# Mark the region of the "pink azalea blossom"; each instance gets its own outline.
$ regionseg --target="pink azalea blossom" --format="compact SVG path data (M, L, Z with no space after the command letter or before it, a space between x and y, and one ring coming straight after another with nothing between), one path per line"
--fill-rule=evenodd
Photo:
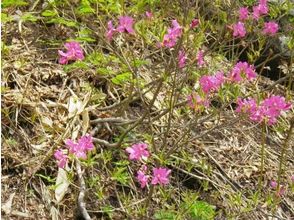
M239 10L239 20L242 21L247 20L249 17L249 11L247 7L241 7Z
M82 60L84 59L84 56L83 51L79 43L74 41L72 42L65 43L64 47L67 49L67 52L64 52L60 50L58 50L59 56L60 54L59 63L62 64L67 64L69 61Z
M249 98L245 99L238 98L237 101L238 106L236 110L236 112L240 113L244 113L249 115L250 119L253 121L259 122L262 118L262 114L260 112L258 108L258 106L256 102L253 98Z
M151 19L153 16L152 12L148 11L146 11L145 14L148 19Z
M217 91L224 82L224 76L223 72L217 72L216 74L212 76L206 75L202 76L199 81L203 92L207 94L211 93L209 92Z
M58 162L58 167L63 168L64 168L67 162L68 158L68 156L61 150L56 150L54 154L54 156Z
M182 34L182 28L178 23L176 20L172 20L172 28L170 28L168 29L168 33L164 35L163 42L163 46L168 47L170 48L175 46L178 38L180 38Z
M270 181L270 187L274 189L276 188L278 184L277 183L275 180L271 180L273 181Z
M106 33L106 37L108 41L111 41L115 32L116 32L116 30L113 25L112 22L113 21L108 21L108 28Z
M145 174L147 170L147 166L145 165L143 165L137 173L137 180L139 181L141 188L143 188L147 185L149 177L149 176Z
M133 28L133 25L134 21L132 17L126 16L120 16L119 19L119 26L117 27L117 31L122 33L123 32L128 32L130 34L134 34L135 32Z
M208 99L204 98L203 98L194 92L192 94L187 97L187 99L188 103L187 103L189 107L195 110L197 110L202 107L209 107L209 103Z
M282 111L285 111L290 109L291 107L291 103L289 103L285 102L285 98L280 96L272 96L262 101L260 105L257 105L255 100L250 98L249 99L245 99L243 100L238 98L237 102L238 106L236 110L236 112L240 112L247 113L252 121L258 122L265 121L268 125L272 125L276 123L277 122L277 118L280 116Z
M190 25L191 30L192 29L196 28L199 24L199 19L194 18L191 22Z
M256 20L258 20L261 15L265 15L269 12L268 11L267 1L259 1L259 4L253 7L253 18Z
M205 65L204 56L204 51L203 50L199 50L196 56L197 64L200 68L204 66Z
M169 169L163 168L159 167L161 168L153 168L153 175L152 179L151 184L154 185L158 184L165 185L169 183L169 177L168 177L171 172L171 170Z
M137 180L139 181L141 189L142 188L143 188L147 185L149 176L145 175L145 173L139 170L137 173Z
M239 21L238 23L233 25L233 36L236 37L244 37L246 35L246 31L244 23Z
M272 35L276 34L279 28L278 24L276 22L270 21L272 22L265 22L264 25L263 33L268 35Z
M179 68L183 68L184 67L186 63L187 57L185 54L184 50L180 50L178 56L178 64Z
M80 138L77 143L70 139L66 140L65 145L69 148L69 152L72 154L73 154L78 158L86 159L87 158L86 154L88 150L89 151L93 150L94 146L92 138L90 135L85 135Z
M240 61L234 66L231 72L229 77L230 77L232 81L239 82L242 80L242 75L244 75L248 80L252 80L252 79L256 78L257 74L253 65L250 65L246 62L242 62Z
M137 143L139 144L135 144L130 147L126 148L126 152L130 154L129 157L130 160L135 160L146 159L148 158L150 154L147 148L149 146L145 143Z
M260 108L262 112L264 117L270 126L271 125L275 123L276 123L278 117L280 116L281 112L281 111L285 111L290 109L291 107L291 103L287 103L285 100L285 98L281 96L276 96L274 95L266 99L261 103Z

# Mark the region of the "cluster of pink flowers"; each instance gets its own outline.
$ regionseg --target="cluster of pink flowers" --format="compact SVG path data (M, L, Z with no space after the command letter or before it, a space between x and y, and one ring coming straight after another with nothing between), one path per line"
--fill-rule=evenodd
M130 160L134 160L141 161L141 162L146 161L150 154L148 150L148 145L145 143L139 143L135 144L130 147L126 148L126 152L129 153L129 158ZM153 173L151 183L153 185L161 184L159 185L165 185L169 183L169 175L172 171L166 168L159 167L157 168L153 168ZM150 178L150 177L147 173L148 169L146 165L144 163L138 171L137 170L137 174L136 178L140 184L141 188L143 188L147 185Z
M255 69L253 65L250 65L246 62L242 62L240 61L235 65L230 73L230 75L229 77L232 81L239 82L242 80L242 75L246 77L248 80L252 80L252 79L256 78L257 75Z
M239 21L235 24L233 24L233 36L236 37L245 37L246 33L246 30L245 25L243 22L248 19L249 19L249 11L247 7L241 7L239 10ZM265 15L268 14L269 9L267 4L267 0L259 0L258 5L254 6L252 15L255 20L259 19L261 15ZM277 23L273 21L269 21L271 22L265 22L264 25L262 32L263 34L272 36L278 32L279 27Z
M246 34L246 30L245 26L243 22L240 21L238 22L237 23L233 25L233 36L236 37L244 37Z
M130 34L134 34L135 32L133 28L134 20L132 17L126 16L120 16L119 19L119 24L116 29L111 21L108 21L107 27L106 38L110 41L112 40L113 36L116 32L120 32L121 33L125 32Z
M201 77L199 81L202 91L206 94L208 94L212 92L217 91L224 82L224 76L223 72L219 71L214 75L205 75Z
M267 0L259 0L259 4L253 7L253 18L257 20L258 20L261 15L266 15L268 13L269 9L268 10Z
M67 64L69 61L82 60L84 59L84 56L83 51L79 43L74 41L66 43L65 43L64 47L68 50L65 52L58 50L59 56L60 54L59 63L62 64Z
M178 39L179 38L181 37L182 33L182 29L183 29L176 20L172 20L172 27L170 28L168 28L168 33L164 35L163 41L162 45L166 47L171 48L175 46Z
M93 150L94 148L94 146L93 141L91 136L87 134L87 135L82 136L78 141L79 142L74 142L73 140L69 139L68 138L65 142L66 147L68 148L70 154L74 155L78 158L86 159L87 157L87 152ZM66 164L68 159L68 156L65 152L64 154L64 150L59 149L55 151L54 156L58 162L58 166L61 168L64 168Z
M271 21L269 22L265 22L264 25L263 33L268 35L272 35L271 36L277 33L277 32L279 28L278 24L275 22Z
M243 99L238 98L237 102L238 106L235 112L239 112L246 113L252 121L258 122L265 121L268 125L272 125L276 123L277 122L277 118L280 116L282 111L290 110L291 106L291 102L287 103L285 100L285 98L281 96L276 96L274 95L267 98L264 100L258 105L256 101L254 99L250 98L241 100Z
M139 143L135 144L130 147L126 148L126 152L129 153L129 159L132 160L138 160L142 159L146 160L150 155L149 151L148 150L148 145L145 143Z

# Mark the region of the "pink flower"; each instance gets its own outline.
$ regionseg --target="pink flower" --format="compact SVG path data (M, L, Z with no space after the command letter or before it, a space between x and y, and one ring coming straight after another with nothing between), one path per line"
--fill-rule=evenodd
M192 29L196 28L199 24L199 19L194 18L191 22L190 25L191 30Z
M65 154L64 153L62 150L56 150L54 154L54 156L56 159L57 161L58 159L58 167L63 168L64 168L67 162L68 158L69 157Z
M130 147L126 148L126 152L130 154L129 157L130 160L140 160L141 158L146 159L150 156L149 151L147 149L148 145L145 143L137 143L139 144L135 144Z
M206 75L202 76L199 81L200 83L201 89L202 87L203 92L207 94L214 91L217 91L224 82L224 76L222 72L217 72L216 75L212 76Z
M145 14L148 19L151 19L153 16L152 12L148 11L146 11Z
M115 32L116 32L116 30L113 25L112 22L113 21L108 21L108 28L106 33L106 37L108 41L111 41Z
M187 57L185 54L184 50L180 50L178 56L178 64L179 68L183 68L184 67L186 63Z
M204 56L204 51L203 50L199 50L196 56L197 64L200 68L204 66L205 65Z
M233 36L236 37L244 37L246 35L246 31L244 23L239 21L238 23L233 25Z
M171 172L171 170L164 168L153 168L153 177L151 183L152 184L154 185L158 184L165 185L169 183L169 179L168 177Z
M89 151L93 150L94 146L92 138L90 135L84 135L86 136L82 136L78 141L78 143L77 143L70 139L66 140L65 145L69 148L69 152L72 154L73 154L78 158L86 159L87 158L86 154L88 150Z
M263 116L259 109L259 108L256 102L253 98L249 98L245 99L238 98L237 101L238 106L236 110L236 112L240 113L244 113L249 115L249 118L253 121L257 122L261 121Z
M137 173L137 180L139 181L141 188L143 188L147 185L149 177L149 176L145 174L147 170L147 166L145 165L143 165L139 171Z
M270 182L270 187L274 189L276 188L278 184L277 183L277 182L273 180L271 181Z
M279 28L278 24L276 22L270 21L272 22L265 22L264 25L263 33L265 34L272 35L276 34Z
M247 7L241 7L239 10L239 20L242 21L247 20L249 16L249 11Z
M117 31L122 33L123 32L127 32L131 34L134 34L135 32L133 28L133 24L134 22L133 18L132 18L128 16L120 16L119 19L119 26L117 27Z
M291 107L291 103L287 103L285 102L285 98L280 96L272 96L262 101L259 106L257 105L255 100L250 98L249 99L245 99L243 100L238 98L237 102L238 104L238 108L237 106L236 112L240 112L247 113L252 121L258 122L265 121L267 124L272 125L276 123L277 119L280 115L281 111L285 111L290 109Z
M58 50L59 56L60 54L59 63L62 64L67 64L69 61L74 60L72 61L79 60L83 60L84 58L83 50L82 49L79 43L74 41L72 42L65 43L64 47L67 49L67 52L64 52L60 50Z
M293 174L290 178L292 182L293 184L294 182L294 176Z
M259 1L259 4L258 5L253 7L253 18L256 20L258 20L261 15L265 15L269 12L268 11L267 1Z
M256 75L255 69L253 65L250 65L246 62L242 62L240 61L234 66L231 72L229 77L234 81L236 82L240 82L242 79L242 74L249 80L256 78L257 74Z
M163 46L168 47L170 48L175 46L178 38L180 38L182 34L182 27L180 26L176 20L172 20L172 28L170 28L168 29L168 33L164 35L163 42Z
M285 111L290 109L291 107L291 103L287 103L285 102L285 98L280 96L271 96L263 101L260 106L260 108L262 112L264 117L270 126L271 125L275 123L276 123L278 117L280 116L281 112L281 111Z
M187 99L188 103L187 103L189 107L195 110L197 110L202 107L209 107L209 101L205 98L200 97L199 95L194 92L192 94L187 97Z

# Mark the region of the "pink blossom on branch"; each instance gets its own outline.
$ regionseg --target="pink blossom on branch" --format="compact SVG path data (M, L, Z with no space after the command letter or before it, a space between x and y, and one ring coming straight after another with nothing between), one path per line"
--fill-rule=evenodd
M133 25L134 21L132 17L126 16L120 16L119 19L119 24L117 28L117 31L122 33L123 32L128 32L130 34L134 34L135 32L133 28Z
M84 56L83 51L79 43L74 41L66 43L65 42L64 46L67 50L68 51L64 52L60 50L58 50L59 56L60 54L59 63L62 64L67 64L69 61L82 60L84 59Z
M68 158L68 157L63 151L59 149L60 150L56 150L54 154L54 156L58 162L58 167L63 168L64 168L67 162Z
M140 187L143 188L147 185L149 176L145 175L146 174L142 171L140 169L137 173L137 179L140 184Z
M278 24L276 22L270 21L272 22L265 22L264 25L263 33L268 35L272 35L271 36L277 33L279 28Z
M239 21L239 22L233 25L233 36L236 37L245 37L246 33L246 31L244 23Z
M224 76L223 72L218 71L215 75L211 76L207 75L202 76L199 81L200 83L201 88L204 93L208 94L212 92L217 91L224 82Z
M199 19L194 18L191 22L190 25L191 30L192 29L196 28L199 24Z
M242 21L247 20L249 17L249 11L247 7L241 7L239 10L239 20Z
M264 118L269 125L276 123L277 119L280 115L282 111L286 111L290 109L291 107L291 103L287 103L285 100L285 98L281 96L276 96L274 95L266 99L261 103L260 107L263 114Z
M106 33L106 37L108 41L111 41L115 32L116 32L116 30L113 25L112 22L113 21L108 21L108 25L107 23L108 28Z
M180 50L178 56L178 64L179 68L184 68L186 63L187 57L185 54L185 51L184 50Z
M198 67L200 67L200 68L204 66L205 65L204 56L204 51L203 50L199 50L196 56L196 59Z
M163 46L171 48L175 46L178 39L179 38L181 37L182 33L182 27L178 24L177 20L172 20L172 28L170 28L168 29L168 33L164 35L162 46L163 44Z
M131 160L135 160L146 159L148 158L150 154L147 148L148 148L148 145L145 143L139 143L135 144L130 147L126 148L126 152L129 153L129 159Z
M65 145L69 148L69 152L72 154L73 154L78 158L86 159L87 157L86 153L89 151L93 150L94 146L92 138L90 135L85 135L80 138L77 143L70 139L66 140Z
M153 168L153 175L151 183L153 185L159 184L161 185L165 185L169 183L169 175L171 172L171 170L169 169L158 167L160 168Z
M260 3L259 4L253 7L253 18L256 20L258 20L261 15L265 15L269 12L268 11L267 1L263 0L262 0L258 2Z
M235 65L229 75L229 78L234 81L236 82L240 82L243 78L244 77L245 77L249 80L256 78L257 74L253 65L250 65L246 62L242 62L240 61Z

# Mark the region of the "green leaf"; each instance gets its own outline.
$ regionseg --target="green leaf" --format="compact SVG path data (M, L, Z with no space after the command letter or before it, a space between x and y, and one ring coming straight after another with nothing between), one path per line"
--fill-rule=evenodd
M172 220L176 219L176 217L175 213L171 212L172 211L161 210L159 211L157 211L154 216L155 219L158 220Z
M2 8L5 8L13 6L17 7L21 6L25 6L29 4L25 1L21 0L3 0L2 3Z
M13 17L5 13L1 13L1 23L4 23L9 22L13 20Z
M126 184L128 183L130 178L128 173L125 170L127 169L124 167L121 167L117 168L114 172L112 176L113 180L115 180L119 182L124 185L128 185Z
M44 13L43 11L41 15L45 17L52 17L57 15L58 13L54 10L45 10Z
M111 79L112 83L116 84L117 85L121 85L126 82L130 80L131 78L131 73L129 72L124 72L126 73L119 74L113 78Z
M191 205L189 209L189 213L191 218L197 220L213 220L215 215L215 211L213 207L214 206L212 206L204 201L196 201Z
M76 22L72 21L62 18L53 18L48 21L46 22L49 23L55 23L64 25L70 27L77 27L78 25Z
M30 13L27 12L25 13L21 16L21 20L26 21L36 22L38 19L38 18Z

